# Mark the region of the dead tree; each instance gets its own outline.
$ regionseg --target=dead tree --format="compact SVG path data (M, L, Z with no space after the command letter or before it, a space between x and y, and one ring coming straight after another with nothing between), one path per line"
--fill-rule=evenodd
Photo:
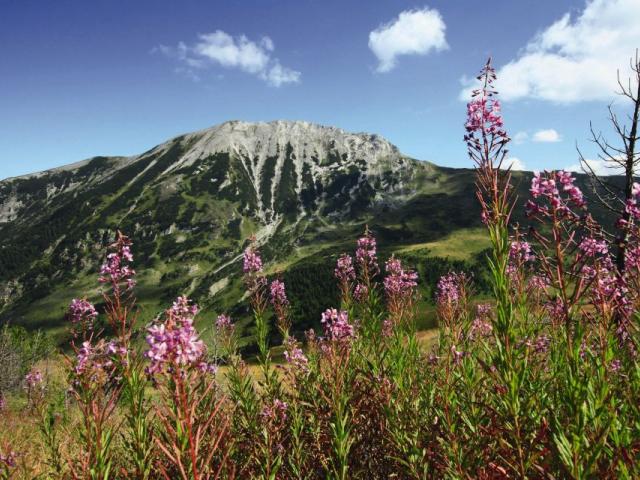
M624 181L622 187L596 174L592 167L578 149L582 170L589 176L594 194L601 205L615 215L616 221L616 243L615 262L618 275L623 275L625 270L625 255L629 234L629 226L630 214L626 208L627 201L632 198L632 190L634 179L640 168L640 153L636 150L638 146L638 124L640 112L640 59L637 50L634 58L630 60L632 76L628 78L626 84L622 81L618 70L618 84L621 89L617 93L632 105L632 114L627 114L628 124L621 122L612 105L608 105L609 119L618 141L615 145L609 142L599 131L597 134L590 122L591 141L595 144L598 150L598 158L605 162L605 167L623 171Z

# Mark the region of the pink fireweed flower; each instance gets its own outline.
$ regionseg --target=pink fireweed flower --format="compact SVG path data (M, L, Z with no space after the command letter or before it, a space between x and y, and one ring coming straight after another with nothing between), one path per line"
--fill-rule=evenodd
M550 337L546 335L539 335L532 344L533 351L538 354L543 354L548 352L551 341Z
M367 299L369 292L369 290L366 285L358 283L355 288L353 295L355 300L359 303L364 303Z
M491 314L493 310L492 306L489 304L478 304L476 307L476 313L477 317L485 319L489 317Z
M615 373L619 371L622 366L620 359L615 359L610 362L609 367L608 367L611 372Z
M610 273L607 269L603 268L597 274L591 293L593 303L603 314L608 313L612 313L614 310L622 313L625 318L630 314L631 306L629 299L629 290L624 279L618 275Z
M259 253L252 244L245 249L243 257L243 272L246 274L254 274L262 272L263 264L262 260Z
M101 340L94 346L90 340L86 340L77 351L75 371L76 375L83 375L87 373L93 374L105 372L113 366L113 362L111 358L110 348L108 344Z
M28 373L26 374L25 379L25 388L28 390L33 390L37 388L42 387L43 380L43 376L41 372L37 369L33 369Z
M283 335L287 336L290 325L289 314L289 302L287 298L285 286L284 282L275 279L270 286L270 293L271 303L277 319L277 325Z
M228 354L235 350L234 340L234 336L235 326L232 321L230 317L224 314L222 314L217 317L215 324L216 329L220 346L224 348Z
M322 314L321 322L323 326L325 336L331 340L336 341L348 341L355 338L355 328L349 323L348 314L346 311L339 311L336 309L328 309Z
M593 257L599 254L606 255L609 251L606 241L588 237L582 240L579 247L583 254L589 257Z
M635 358L637 355L637 350L636 343L631 334L633 327L629 318L629 308L627 311L623 311L623 315L616 329L616 334L619 346L625 348L627 350L631 357Z
M375 276L379 271L379 267L377 259L377 244L375 239L367 229L363 237L357 240L356 260L363 274L369 277Z
M109 247L113 251L107 255L106 262L101 266L99 281L102 283L110 283L115 293L119 294L123 286L128 290L132 289L135 285L134 278L136 271L128 264L133 261L133 256L130 248L132 243L129 238L118 232L117 241Z
M382 336L388 338L393 336L395 323L391 318L387 318L383 321L382 326Z
M85 324L92 325L93 321L98 315L94 305L85 299L76 299L74 298L71 303L68 310L67 317L72 324Z
M464 357L466 353L457 349L456 345L452 345L450 349L451 355L451 359L454 365L459 365Z
M198 311L197 305L193 304L185 297L179 297L166 314L167 320L163 323L155 324L148 328L147 342L150 348L145 354L150 361L150 365L147 370L149 374L161 373L167 368L197 366L201 361L206 349L203 341L199 339L198 334L193 324L194 317Z
M90 341L88 340L83 342L77 353L76 360L75 373L78 375L84 373L91 358L93 351L93 347Z
M480 88L474 89L467 107L467 118L464 138L469 156L476 166L478 177L478 190L476 194L481 205L481 220L486 225L502 222L508 223L509 212L505 208L504 202L512 189L508 170L500 174L503 161L507 153L505 146L510 140L504 127L500 103L496 98L497 93L493 86L496 76L490 58L481 71L477 79L481 84Z
M505 143L509 140L504 128L504 122L501 113L501 104L495 97L496 92L493 88L493 83L496 78L495 72L489 60L481 71L477 79L483 83L481 88L473 90L472 95L472 99L467 105L467 120L465 124L466 134L464 139L471 148L480 145L481 137L488 136L494 137L492 144Z
M492 312L492 307L488 304L478 304L476 307L476 314L467 337L472 340L477 338L490 336L493 330L490 317Z
M636 220L640 220L640 207L639 203L640 199L640 183L634 183L632 190L632 198L627 200L626 206L626 210L630 217Z
M343 254L338 258L334 272L335 276L339 281L344 283L348 283L356 279L356 275L355 270L353 264L353 258L349 255Z
M530 190L533 200L529 200L526 205L526 212L528 216L541 215L549 215L551 210L555 211L557 215L568 217L575 217L576 215L571 208L576 208L583 209L586 205L582 191L574 184L575 179L570 172L562 171L546 172L542 173L536 171L532 180Z
M293 337L289 337L286 341L284 355L285 359L295 372L305 374L309 372L308 359Z
M504 123L501 113L501 106L499 100L488 99L484 96L478 96L470 101L467 105L467 120L465 127L469 134L483 131L489 134L502 134Z
M445 331L453 337L454 341L461 341L465 334L459 319L462 315L466 315L465 311L467 306L468 294L467 295L468 282L467 277L462 273L451 272L439 279L435 293L435 297L438 316Z
M262 260L255 246L255 239L251 238L251 243L244 252L243 261L244 282L249 294L250 302L253 310L262 314L266 309L268 305L268 298L266 290L267 284L267 280L262 272L263 264Z
M530 262L535 260L535 256L532 252L531 246L528 242L524 241L512 241L510 247L510 259L519 262L523 263Z
M112 340L107 343L106 350L107 354L113 358L117 358L124 366L128 360L129 352L127 348L121 344L118 340Z
M115 380L116 365L114 361L113 355L110 351L110 345L102 339L93 344L91 338L83 342L79 348L74 347L76 355L72 372L71 392L78 387L82 389L92 389L101 387Z
M192 321L199 311L199 307L195 304L190 301L187 297L183 296L179 296L173 303L170 309L171 314L172 314L176 317L183 319L183 321Z
M410 298L414 293L415 289L417 286L417 273L413 271L405 271L400 260L392 256L386 263L385 266L388 275L384 280L384 284L385 292L388 298Z
M283 422L287 419L287 415L288 405L287 403L276 398L270 405L265 405L261 413L262 418L266 421Z
M558 297L553 300L548 301L544 306L553 324L564 322L565 316L565 312L564 303L562 298Z
M409 310L415 297L418 277L416 272L404 269L400 260L392 256L386 263L385 267L388 274L383 280L389 314L390 318L386 319L383 324L383 336L392 336L393 326L401 321L403 317Z
M222 314L217 317L215 324L217 329L220 330L233 330L235 327L230 317L224 314Z
M215 362L211 362L202 361L198 363L197 368L203 373L207 373L211 375L216 375L216 374L218 370L218 366Z
M478 338L488 337L491 335L493 330L492 325L489 321L477 317L473 320L468 336L468 338L472 340Z
M640 270L640 245L635 246L628 246L625 252L625 264L627 269L631 269Z
M437 285L436 300L439 305L456 305L461 300L462 290L462 285L465 280L464 274L453 272L441 277Z
M270 286L271 302L274 308L281 308L287 306L289 302L286 295L285 285L283 281L278 280L274 280Z
M7 468L15 468L17 465L17 459L19 455L16 451L11 450L4 454L0 452L0 466ZM11 478L11 475L9 471L9 477L6 478ZM0 474L2 471L0 468Z
M7 404L3 394L0 391L0 413L5 410Z

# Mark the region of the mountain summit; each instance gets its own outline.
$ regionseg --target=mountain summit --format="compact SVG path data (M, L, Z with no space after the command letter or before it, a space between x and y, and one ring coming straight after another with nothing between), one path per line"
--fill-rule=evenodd
M45 184L47 202L72 191L79 191L129 172L136 173L127 180L127 186L132 187L144 179L146 191L155 181L179 189L195 179L210 183L198 183L206 191L226 198L239 200L243 213L254 215L265 223L280 215L304 215L320 210L327 214L345 212L354 205L383 200L407 187L418 164L400 153L397 147L378 135L362 133L348 133L341 129L305 122L277 121L266 123L231 121L210 128L174 138L138 156L110 158L99 157L41 173L0 181L0 223L18 220L25 209L34 200L43 200L43 190L34 189L25 195L18 194L29 183Z
M33 325L56 325L63 317L65 303L95 277L105 248L118 228L132 237L140 269L146 273L139 278L142 304L151 317L175 294L189 294L211 309L228 308L225 297L239 281L239 257L249 236L256 237L271 265L285 273L298 265L343 250L367 224L377 232L385 248L432 240L459 228L477 224L477 207L473 196L471 171L447 169L407 157L385 139L375 134L347 132L341 129L304 122L277 121L266 123L231 121L201 131L179 136L133 157L97 157L60 168L0 181L0 317Z

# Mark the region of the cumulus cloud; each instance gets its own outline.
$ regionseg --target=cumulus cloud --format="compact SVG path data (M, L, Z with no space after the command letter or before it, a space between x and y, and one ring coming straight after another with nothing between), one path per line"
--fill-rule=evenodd
M624 170L619 164L613 164L602 159L585 159L586 162L594 173L599 176L622 175L624 174ZM565 168L565 170L575 172L583 173L584 171L580 163L576 163Z
M517 57L500 68L496 85L502 97L507 100L530 98L562 103L570 103L593 100L610 100L618 89L617 80L617 69L624 75L628 72L629 60L640 44L640 0L587 0L585 7L577 16L568 13L533 37ZM469 95L468 87L461 94L461 98L467 99ZM471 82L463 79L465 86L470 87Z
M532 138L534 142L543 143L555 143L561 141L561 136L556 130L552 129L545 129L535 132Z
M195 79L200 77L197 72L215 65L231 69L236 69L257 76L272 86L278 87L288 83L299 83L301 76L300 72L281 65L280 61L272 56L275 48L272 39L266 36L256 42L248 39L244 34L235 38L222 30L218 30L212 33L200 34L196 43L190 46L183 42L179 42L176 47L161 45L155 48L154 51L177 60L181 65L177 70Z
M397 57L403 55L425 55L432 51L441 51L449 48L445 38L446 26L438 10L426 8L416 10L409 10L401 12L397 18L385 24L370 32L368 45L379 61L378 72L388 72L396 66Z
M526 170L526 167L523 161L517 157L508 157L505 161L505 165L508 166L506 167L511 166L511 170L516 171L522 171Z
M527 132L523 131L519 131L514 135L512 139L515 144L518 145L524 143L528 140L529 136Z

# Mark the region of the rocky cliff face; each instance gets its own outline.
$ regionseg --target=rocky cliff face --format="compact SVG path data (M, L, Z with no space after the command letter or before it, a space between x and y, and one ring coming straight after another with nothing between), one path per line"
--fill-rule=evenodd
M145 191L162 184L165 194L197 188L220 197L238 201L242 212L266 223L281 215L295 216L306 215L319 211L326 214L344 214L354 207L365 207L375 202L394 201L396 197L411 194L411 181L418 166L426 166L402 155L395 146L377 135L346 132L338 128L322 126L306 122L286 122L254 123L231 121L211 128L172 139L139 156L124 158L98 157L64 167L0 182L0 223L27 220L33 204L53 206L64 197L77 196L94 188L100 190L97 194L124 194L135 189ZM118 190L103 191L105 183ZM134 195L130 200L137 201L140 195Z
M218 292L212 285L228 285L230 279L220 273L232 267L249 235L255 235L275 259L315 237L320 248L328 233L364 223L379 211L400 208L416 196L427 178L438 177L437 167L403 156L396 147L378 135L348 132L335 128L304 122L251 123L231 121L208 129L176 137L140 155L129 157L98 157L40 173L0 181L0 312L9 312L36 299L49 298L63 286L95 271L105 244L118 228L132 236L147 268L154 269L162 281L154 279L165 291ZM187 280L176 281L182 262L188 263Z

